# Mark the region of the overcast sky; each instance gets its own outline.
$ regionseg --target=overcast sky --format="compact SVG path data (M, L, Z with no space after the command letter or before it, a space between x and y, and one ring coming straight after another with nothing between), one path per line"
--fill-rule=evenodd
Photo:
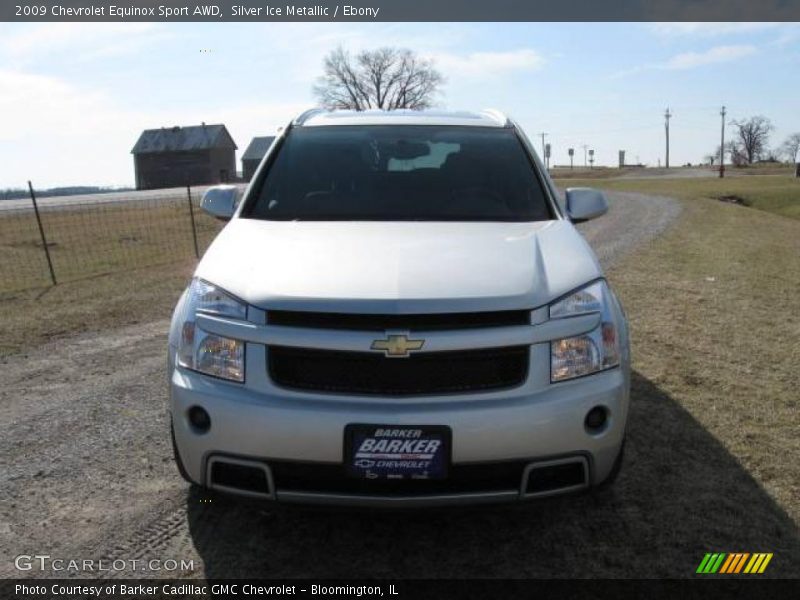
M799 24L643 24L389 24L268 24L136 24L3 24L0 34L0 187L23 187L29 178L40 188L64 185L133 185L134 177L131 149L143 128L224 122L238 144L237 161L252 136L271 134L302 109L313 105L311 90L324 55L338 44L352 50L388 45L405 46L433 59L448 81L438 102L444 108L463 109L498 108L516 117L532 138L542 131L548 131L555 163L568 164L567 147L575 146L578 163L583 161L583 143L595 149L599 164L616 164L618 150L626 149L629 162L655 164L664 157L664 109L671 108L671 164L696 163L719 143L720 105L727 104L730 119L762 114L774 121L773 146L800 128L800 30Z

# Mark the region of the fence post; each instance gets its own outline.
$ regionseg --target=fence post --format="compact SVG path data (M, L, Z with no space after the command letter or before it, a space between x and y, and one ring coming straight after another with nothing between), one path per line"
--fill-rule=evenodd
M191 194L191 189L189 185L187 185L187 195L193 239L194 251L197 259L199 256L199 252L197 238L196 227L194 215L192 199Z
M34 209L39 231L51 278L53 286L57 284L56 278L50 254L48 245L40 216L34 191L30 179L28 183L30 194Z

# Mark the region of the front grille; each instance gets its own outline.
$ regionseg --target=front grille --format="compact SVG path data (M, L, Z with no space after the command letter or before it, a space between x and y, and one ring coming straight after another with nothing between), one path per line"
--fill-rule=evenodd
M426 314L359 314L283 311L269 311L267 316L268 324L294 327L372 331L383 331L392 329L418 331L434 331L526 325L530 325L530 311L518 310L514 311L503 311L464 313Z
M522 384L527 379L529 360L529 346L523 346L489 349L414 354L407 358L389 358L377 353L336 351L270 346L268 350L268 367L270 376L277 385L287 388L332 393L399 396L406 395L427 395L478 392L514 387Z
M525 463L518 461L479 463L464 465L451 465L447 479L443 480L365 480L348 477L343 465L315 463L270 461L269 463L276 489L286 491L297 491L323 493L394 495L398 496L452 493L471 493L516 490L520 488Z

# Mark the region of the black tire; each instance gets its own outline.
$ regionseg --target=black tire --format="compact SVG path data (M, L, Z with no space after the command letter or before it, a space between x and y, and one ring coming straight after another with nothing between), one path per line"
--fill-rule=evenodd
M191 479L182 462L176 443L172 421L170 418L170 431L174 460L178 471L182 478L187 482L194 485L199 485Z

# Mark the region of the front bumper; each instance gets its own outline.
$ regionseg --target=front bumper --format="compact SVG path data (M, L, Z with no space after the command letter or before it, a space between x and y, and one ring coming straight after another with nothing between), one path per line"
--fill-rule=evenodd
M171 367L170 389L172 418L177 449L188 476L202 486L217 487L211 476L213 462L224 459L262 466L270 485L269 493L257 495L284 502L402 506L502 502L568 491L601 483L610 473L621 448L628 413L629 373L627 365L583 378L550 385L548 344L531 345L531 371L527 383L519 388L480 394L417 398L381 398L307 394L275 387L265 372L266 348L261 344L247 344L247 383L243 385L213 379L178 367ZM452 432L452 467L466 471L483 468L510 469L507 486L499 484L489 489L478 481L474 490L461 484L448 491L446 481L420 493L408 489L400 492L371 491L369 487L328 485L344 460L344 429L350 423L448 426ZM527 471L556 461L585 464L585 485L567 486L542 493L526 493ZM211 429L205 433L196 433L186 415L191 406L202 406L211 416ZM584 424L587 412L596 406L606 407L609 417L604 430L590 434ZM280 476L292 472L292 464L312 474L300 487L296 478ZM326 473L316 487L316 473Z

